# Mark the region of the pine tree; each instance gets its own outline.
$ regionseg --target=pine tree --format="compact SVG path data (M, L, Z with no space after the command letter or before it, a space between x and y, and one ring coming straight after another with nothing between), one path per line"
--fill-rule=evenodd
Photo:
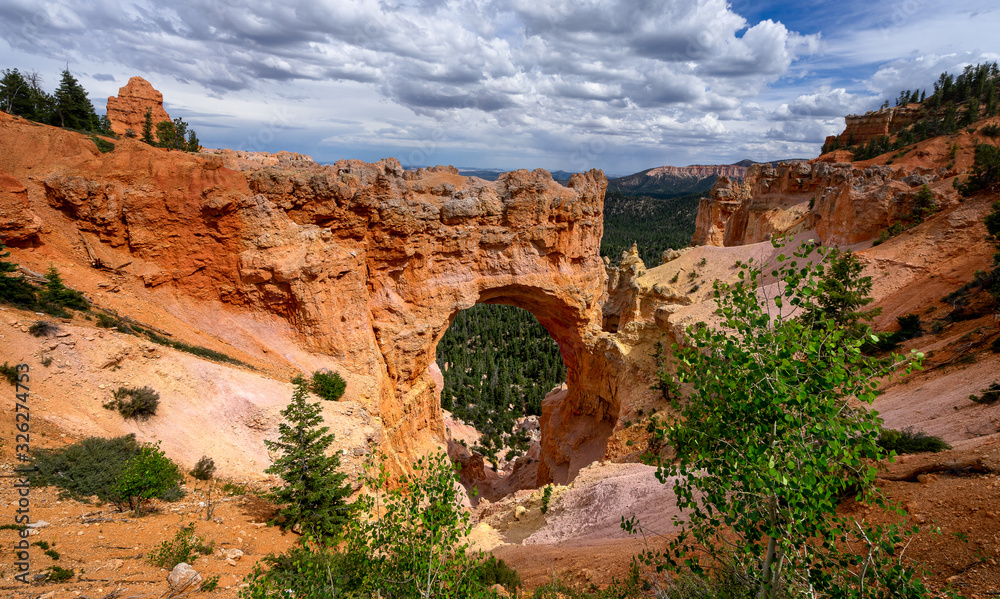
M827 256L828 262L817 269L820 278L817 288L818 292L814 299L816 304L806 304L804 319L815 327L825 326L823 321L827 319L832 320L835 325L849 331L853 338L859 338L868 333L869 327L865 324L880 313L880 308L866 310L862 309L873 301L869 294L872 288L872 277L860 277L864 265L852 251L841 252L834 248Z
M0 110L8 113L26 118L31 118L33 111L33 106L30 96L31 90L27 81L17 69L4 69L2 72L3 76L0 80Z
M55 113L54 118L58 120L58 125L66 128L90 131L98 129L98 118L84 88L79 83L69 70L65 69L62 73L61 82L55 93Z
M280 452L280 457L264 472L279 476L286 484L273 490L267 498L283 506L278 515L285 527L299 526L302 533L320 542L334 541L348 520L351 507L345 502L352 490L345 482L346 474L339 471L340 465L339 452L327 457L326 451L334 441L334 434L328 434L329 427L321 426L322 420L320 402L308 403L308 383L300 377L294 380L295 390L291 403L281 413L286 420L279 425L279 441L264 441L270 451Z
M144 117L144 121L142 129L142 141L150 145L154 145L153 129L154 129L152 118L151 108L147 108Z

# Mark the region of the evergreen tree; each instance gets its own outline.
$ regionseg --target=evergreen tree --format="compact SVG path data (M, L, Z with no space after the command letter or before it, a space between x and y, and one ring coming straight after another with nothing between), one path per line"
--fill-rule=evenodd
M2 72L3 76L0 80L0 110L10 114L27 118L31 118L34 112L31 100L31 89L27 81L17 69L4 69Z
M186 150L189 152L198 152L200 149L200 142L197 137L195 131L193 130L189 130L186 145Z
M154 145L154 141L153 133L154 127L152 119L151 108L147 108L144 117L144 121L142 131L142 141L150 145Z
M865 323L881 313L879 308L868 310L862 309L873 301L869 294L872 288L871 277L860 277L864 266L852 251L841 252L837 249L832 249L827 256L827 264L816 267L819 278L814 302L803 306L805 313L804 320L815 326L824 326L823 321L829 318L837 326L851 332L853 338L859 338L867 334L869 328Z
M11 255L5 251L5 246L0 242L0 302L5 302L21 307L31 309L37 301L37 296L33 286L21 276L7 276L11 273L17 272L17 264L3 260Z
M264 472L279 476L286 484L269 492L268 498L283 506L278 513L285 527L299 526L302 533L320 542L329 542L337 537L348 520L351 507L345 502L352 490L345 482L346 474L339 471L340 465L339 452L327 457L326 451L334 441L334 434L328 434L329 427L321 426L322 420L320 403L308 403L308 383L300 377L294 380L295 390L291 403L281 413L286 421L279 425L279 441L264 441L270 451L280 452L280 457Z
M58 125L66 128L90 131L98 130L98 118L84 88L79 83L69 70L65 69L62 73L60 84L55 93L55 117L58 121Z

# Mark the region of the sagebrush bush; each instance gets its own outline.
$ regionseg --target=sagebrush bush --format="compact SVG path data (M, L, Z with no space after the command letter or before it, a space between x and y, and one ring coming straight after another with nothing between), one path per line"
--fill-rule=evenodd
M194 479L201 481L207 481L213 478L215 473L216 467L213 459L207 456L202 456L191 471L189 473Z
M994 382L992 385L982 390L980 395L970 395L970 399L976 403L983 404L992 404L1000 400L1000 382Z
M922 431L915 431L912 426L902 430L884 429L880 432L877 444L886 451L894 451L899 455L911 453L938 452L952 448L939 437L930 435Z
M346 383L339 373L326 371L318 371L313 373L310 386L310 390L324 400L333 401L339 400L343 395L346 389Z
M32 468L28 475L33 486L55 486L63 490L61 495L81 500L95 495L103 501L111 501L113 487L126 462L140 453L140 445L133 434L110 439L91 437L61 448L35 450L32 455L33 459Z
M29 327L29 331L33 336L38 337L47 336L58 333L60 329L56 323L44 320L38 320Z
M159 393L147 386L137 388L129 387L120 387L113 392L113 399L102 405L107 409L116 410L125 418L130 419L147 420L156 414L160 398Z

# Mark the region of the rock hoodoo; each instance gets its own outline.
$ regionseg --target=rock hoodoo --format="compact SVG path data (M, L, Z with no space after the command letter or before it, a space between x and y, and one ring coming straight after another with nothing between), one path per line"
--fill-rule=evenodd
M107 115L114 132L119 135L124 135L129 128L137 134L141 135L147 109L151 110L153 124L171 119L163 106L163 96L147 81L141 77L136 76L131 78L126 86L120 88L118 96L109 97L107 103Z

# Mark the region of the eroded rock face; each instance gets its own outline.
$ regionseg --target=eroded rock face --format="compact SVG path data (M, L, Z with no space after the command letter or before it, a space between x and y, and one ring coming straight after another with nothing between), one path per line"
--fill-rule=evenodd
M163 105L163 96L147 81L141 77L131 77L126 86L120 88L118 96L110 96L107 101L107 116L111 123L112 129L117 135L125 135L127 130L131 129L137 136L141 137L147 109L151 110L152 122L154 127L153 134L155 138L155 127L157 123L171 120Z
M7 174L0 172L0 243L8 245L15 245L29 242L36 238L42 227L41 220L31 211L26 187L17 179Z
M477 303L507 303L530 310L558 343L568 370L568 390L557 406L548 401L541 422L543 442L538 480L564 482L585 464L581 455L599 459L618 412L613 386L605 380L606 357L601 354L602 301L606 290L606 269L599 255L605 178L599 170L573 176L564 187L543 170L507 172L494 182L462 177L450 166L405 173L395 158L372 164L349 160L323 167L300 155L275 156L275 160L240 154L194 155L155 148L123 138L114 152L65 160L56 168L33 170L41 201L72 219L76 227L95 236L107 247L129 255L127 270L150 287L167 285L191 296L281 316L290 323L304 345L331 358L348 371L377 381L377 391L363 407L382 421L382 443L404 471L410 459L445 442L437 384L429 372L437 344L456 313ZM11 173L26 172L29 165L15 156L2 165ZM46 128L53 139L75 135Z
M693 240L694 245L736 246L759 242L777 235L814 229L822 243L842 245L870 240L912 211L914 197L923 185L940 181L940 172L927 168L880 166L857 167L849 163L830 163L822 161L780 163L776 166L758 163L750 167L745 178L738 183L721 177L708 197L701 200Z
M830 136L825 140L828 146L835 141L842 147L865 144L872 139L894 134L898 132L915 122L919 115L919 104L909 104L911 105L886 108L876 111L871 111L861 115L846 115L845 120L845 131L838 136Z

